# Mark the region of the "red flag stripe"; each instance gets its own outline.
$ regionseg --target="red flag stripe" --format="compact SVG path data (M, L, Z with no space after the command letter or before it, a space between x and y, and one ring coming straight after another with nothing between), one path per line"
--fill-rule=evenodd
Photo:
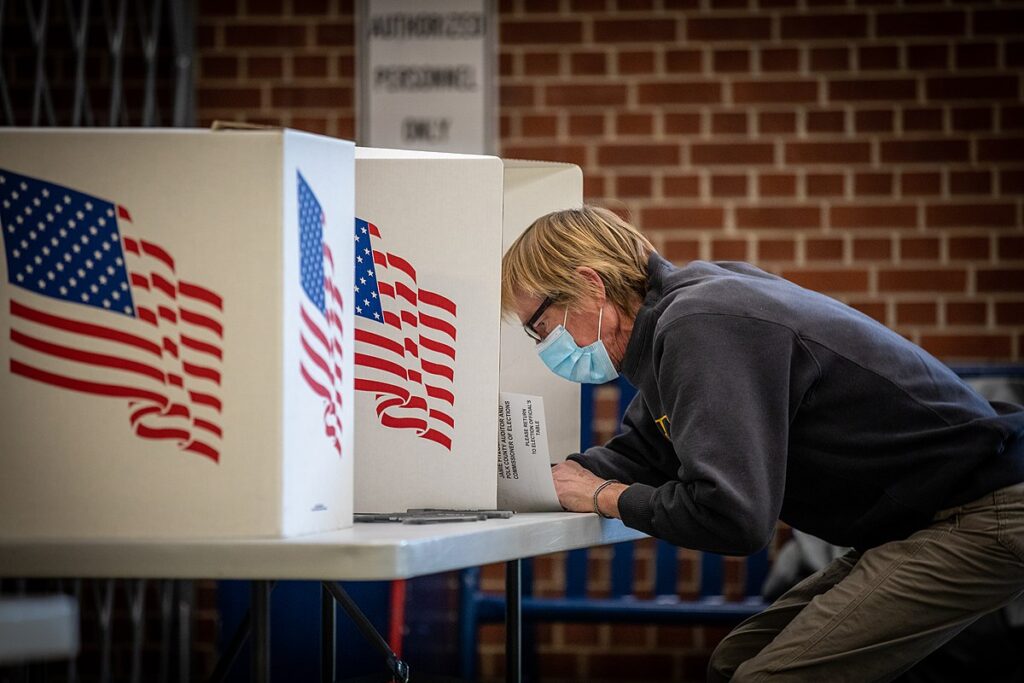
M177 324L177 314L172 310L165 306L161 305L157 307L159 317L173 324Z
M158 319L155 313L149 309L141 306L137 306L136 311L139 318L140 319L154 326L158 326Z
M354 381L356 390L370 392L377 394L396 396L402 398L403 402L408 398L409 394L408 390L400 386L375 380L362 379L357 377Z
M219 462L219 452L212 447L204 443L197 441L193 441L185 446L184 450L190 451L207 457L211 459L215 462Z
M139 424L135 426L135 435L145 438L157 440L158 439L165 440L188 441L191 437L190 433L186 430L169 428L153 428L143 424Z
M175 403L170 406L165 413L166 415L173 416L179 416L187 418L191 417L188 407L181 404Z
M450 381L454 381L454 370L450 367L435 363L421 359L421 366L424 372L438 376L444 377Z
M396 295L401 297L411 304L413 306L417 306L417 296L404 282L395 282L395 289Z
M396 417L388 413L380 406L378 406L377 413L380 420L383 425L390 428L407 429L426 430L427 426L426 421L422 419L405 417Z
M180 281L178 283L178 292L183 296L206 302L219 310L223 310L223 298L212 291L198 285L191 283Z
M300 373L314 393L329 401L331 400L331 396L330 392L312 377L306 369L304 365L300 361Z
M141 408L130 415L130 423L133 425L142 418L152 414L159 414L165 417L182 417L187 419L191 419L191 414L187 406L176 403L165 409L158 406L151 405Z
M133 426L138 420L147 415L160 412L161 408L158 406L149 405L137 410L130 415L130 422Z
M438 318L421 312L419 316L419 322L425 326L439 331L449 336L454 342L456 339L456 328L451 324Z
M403 380L407 380L407 374L405 368L398 364L378 357L367 354L356 353L354 356L354 362L356 366L368 367L380 370L395 375Z
M454 361L455 359L455 349L448 345L436 341L421 334L419 342L422 347L428 350L448 356Z
M437 415L445 417L443 421L451 423L450 427L454 428L454 416L444 410L438 409L437 407L428 409L431 411L436 411Z
M143 252L147 255L162 261L172 271L176 270L173 258L162 248L152 243L145 240L140 240L140 244Z
M330 327L334 329L339 335L343 335L343 328L341 319L332 309L328 309L325 317Z
M211 344L193 338L183 334L179 338L181 345L198 352L207 354L221 360L223 355L220 348Z
M300 305L300 316L307 328L320 343L325 348L329 347L330 343L326 335L312 319L305 309L305 305Z
M159 274L155 273L150 273L150 282L153 288L157 289L169 298L173 300L177 300L175 286Z
M443 309L453 316L456 316L456 306L454 302L434 292L422 289L418 291L419 300L423 303Z
M443 400L454 406L454 394L450 391L428 384L426 386L427 395L433 398Z
M430 417L443 422L454 428L454 418L446 413L432 408L429 412Z
M412 395L409 400L404 403L403 407L410 409L414 409L426 411L427 407L425 399L420 396Z
M11 315L59 329L84 335L117 342L132 346L160 357L161 352L160 346L146 339L127 333L91 323L76 321L40 311L22 304L12 299L10 303L10 311Z
M27 378L71 390L90 394L122 398L147 400L166 406L169 400L164 396L150 391L137 388L118 385L106 384L80 380L53 373L10 359L10 372Z
M216 397L202 392L190 391L188 393L192 401L199 404L208 406L214 409L218 412L221 412L222 408L221 401Z
M343 308L343 299L338 288L333 281L325 277L325 285L327 291L338 306Z
M417 280L416 271L408 261L389 252L387 256L388 266L395 268L405 273L415 284Z
M192 424L197 428L211 432L218 437L222 437L222 429L217 425L208 421L196 418L194 419Z
M12 342L48 355L88 365L119 369L149 377L161 383L165 380L164 372L160 369L143 363L109 355L85 351L41 340L12 329L9 334Z
M304 336L300 332L300 344L314 364L322 370L324 374L330 377L332 374L327 363L310 345Z
M223 338L223 328L221 324L209 317L182 308L180 311L180 316L183 321L209 329L215 333L219 337Z
M320 352L314 349L308 344L307 340L301 338L301 331L300 333L300 340L308 353L316 355L317 359L323 360L323 365L317 363L332 380L336 379L340 381L342 378L341 370L336 361L341 359L342 355L342 349L339 341L333 337L328 341L325 336L319 337L324 345L327 353L326 357L320 355ZM322 331L317 328L313 331L322 336ZM334 370L333 374L327 366L329 365Z
M220 373L215 369L187 362L183 362L182 367L185 372L190 375L196 377L209 380L220 386L222 377Z
M435 442L443 446L450 451L452 443L451 438L433 429L431 429L421 435L421 437Z

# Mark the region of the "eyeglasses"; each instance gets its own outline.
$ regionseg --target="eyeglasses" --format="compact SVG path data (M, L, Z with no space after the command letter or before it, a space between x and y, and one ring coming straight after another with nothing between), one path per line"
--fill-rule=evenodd
M533 326L541 317L554 301L550 297L546 297L527 322L523 324L524 331L533 339L537 342L541 341L542 337L538 331Z

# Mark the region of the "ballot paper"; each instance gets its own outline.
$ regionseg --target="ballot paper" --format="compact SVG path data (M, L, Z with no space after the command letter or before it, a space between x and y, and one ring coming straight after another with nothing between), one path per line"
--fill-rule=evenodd
M522 394L501 392L499 396L498 415L499 434L498 443L498 477L497 498L498 508L523 512L561 511L551 475L547 431L542 397Z

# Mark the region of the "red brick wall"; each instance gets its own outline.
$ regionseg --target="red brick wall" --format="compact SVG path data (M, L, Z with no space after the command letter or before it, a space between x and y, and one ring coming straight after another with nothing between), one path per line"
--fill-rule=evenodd
M853 304L945 358L1020 359L1024 284L1021 193L1024 188L1024 111L1019 70L1024 61L1024 6L867 1L727 0L667 2L678 12L652 12L652 2L620 2L621 11L604 11L612 2L573 2L588 14L544 11L560 3L524 1L502 15L502 142L506 156L550 156L582 165L589 195L626 210L673 261L702 258L747 260Z
M938 3L878 0L503 0L500 15L501 153L507 156L567 160L584 168L587 197L626 212L670 259L744 259L853 304L946 359L1021 359L1024 324L1024 215L1024 106L1021 79L1024 51L1024 4L988 2ZM351 0L229 0L200 4L199 106L201 123L221 117L275 123L346 137L354 136L354 25Z
M1024 62L1024 3L999 1L839 0L504 0L500 1L500 154L570 161L584 168L587 198L627 213L670 259L743 259L851 303L947 360L1016 360L1024 355L1024 102L1020 72ZM351 0L229 0L200 4L199 104L202 124L220 117L279 124L345 137L354 136L354 25ZM705 658L722 632L708 629L555 625L541 630L545 680L701 680ZM500 676L501 627L487 628L481 652L484 677ZM560 557L541 562L540 588L558 590ZM607 583L607 563L597 562L594 591ZM605 435L614 427L606 409L600 407L598 429ZM488 585L500 589L500 572L493 571Z
M199 3L197 22L198 68L198 115L200 126L219 118L287 126L354 140L354 58L353 0L217 0Z

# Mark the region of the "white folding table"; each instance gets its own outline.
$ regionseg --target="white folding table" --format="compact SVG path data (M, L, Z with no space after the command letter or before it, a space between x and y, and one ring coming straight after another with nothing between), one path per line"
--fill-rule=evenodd
M322 612L323 680L334 680L333 598L353 608L336 581L404 579L485 564L506 562L507 631L506 636L507 677L511 681L521 681L521 559L555 552L643 538L645 534L625 527L619 520L600 519L596 514L563 513L526 513L507 519L436 524L362 523L340 531L283 539L180 540L0 540L0 577L56 577L187 579L253 579L251 626L254 636L253 675L261 683L269 682L269 597L272 581L291 579L322 581L324 601Z

